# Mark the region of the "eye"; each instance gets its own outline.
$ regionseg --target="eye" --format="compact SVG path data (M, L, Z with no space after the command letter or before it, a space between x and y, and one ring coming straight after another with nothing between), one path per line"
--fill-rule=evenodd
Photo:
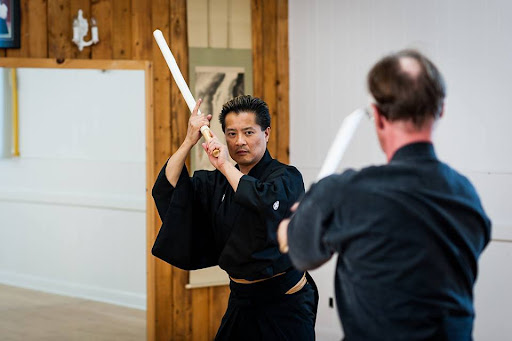
M251 135L255 133L252 131L246 131L246 135Z
M236 134L234 132L230 132L226 134L228 135L226 136L231 137L235 137Z

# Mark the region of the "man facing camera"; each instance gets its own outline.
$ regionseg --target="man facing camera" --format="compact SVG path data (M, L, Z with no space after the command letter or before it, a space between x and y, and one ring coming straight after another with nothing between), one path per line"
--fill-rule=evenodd
M153 247L153 254L173 265L186 270L198 269L218 265L230 276L230 295L227 309L215 340L313 340L317 305L317 294L314 282L306 280L307 274L294 268L288 256L279 252L277 238L277 228L281 220L289 216L290 207L304 192L302 177L297 168L280 163L271 157L267 149L271 120L267 104L260 99L250 96L239 96L224 104L219 118L226 138L226 146L214 137L203 146L215 171L198 170L190 177L185 166L185 160L191 149L201 138L200 127L209 124L211 116L197 115L200 100L190 118L187 136L178 151L171 156L160 172L153 189L153 196L163 224ZM236 166L230 162L229 156L236 162ZM216 150L220 151L217 158L213 154Z

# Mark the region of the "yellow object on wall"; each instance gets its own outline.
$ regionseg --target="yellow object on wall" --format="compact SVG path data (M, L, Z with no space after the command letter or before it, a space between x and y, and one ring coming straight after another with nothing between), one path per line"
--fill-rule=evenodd
M13 126L13 156L20 156L19 147L19 121L18 104L17 83L16 68L11 68L11 75L12 97L12 110L13 120L12 118Z

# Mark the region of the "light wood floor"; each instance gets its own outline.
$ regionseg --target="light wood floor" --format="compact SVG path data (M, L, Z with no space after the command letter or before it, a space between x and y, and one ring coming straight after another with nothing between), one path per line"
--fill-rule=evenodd
M47 340L92 340L96 341L125 340L145 340L146 334L146 315L145 311L82 299L45 293L37 291L8 286L0 284L0 340L4 341Z

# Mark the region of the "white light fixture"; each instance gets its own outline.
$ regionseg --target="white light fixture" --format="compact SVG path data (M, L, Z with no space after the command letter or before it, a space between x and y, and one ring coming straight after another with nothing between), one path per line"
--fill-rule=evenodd
M82 51L83 47L98 43L99 41L98 32L98 28L96 24L96 20L93 18L91 18L91 30L92 40L86 42L84 39L88 32L89 26L87 20L83 16L83 11L78 9L78 15L73 21L73 37L72 41L77 45L79 50Z

